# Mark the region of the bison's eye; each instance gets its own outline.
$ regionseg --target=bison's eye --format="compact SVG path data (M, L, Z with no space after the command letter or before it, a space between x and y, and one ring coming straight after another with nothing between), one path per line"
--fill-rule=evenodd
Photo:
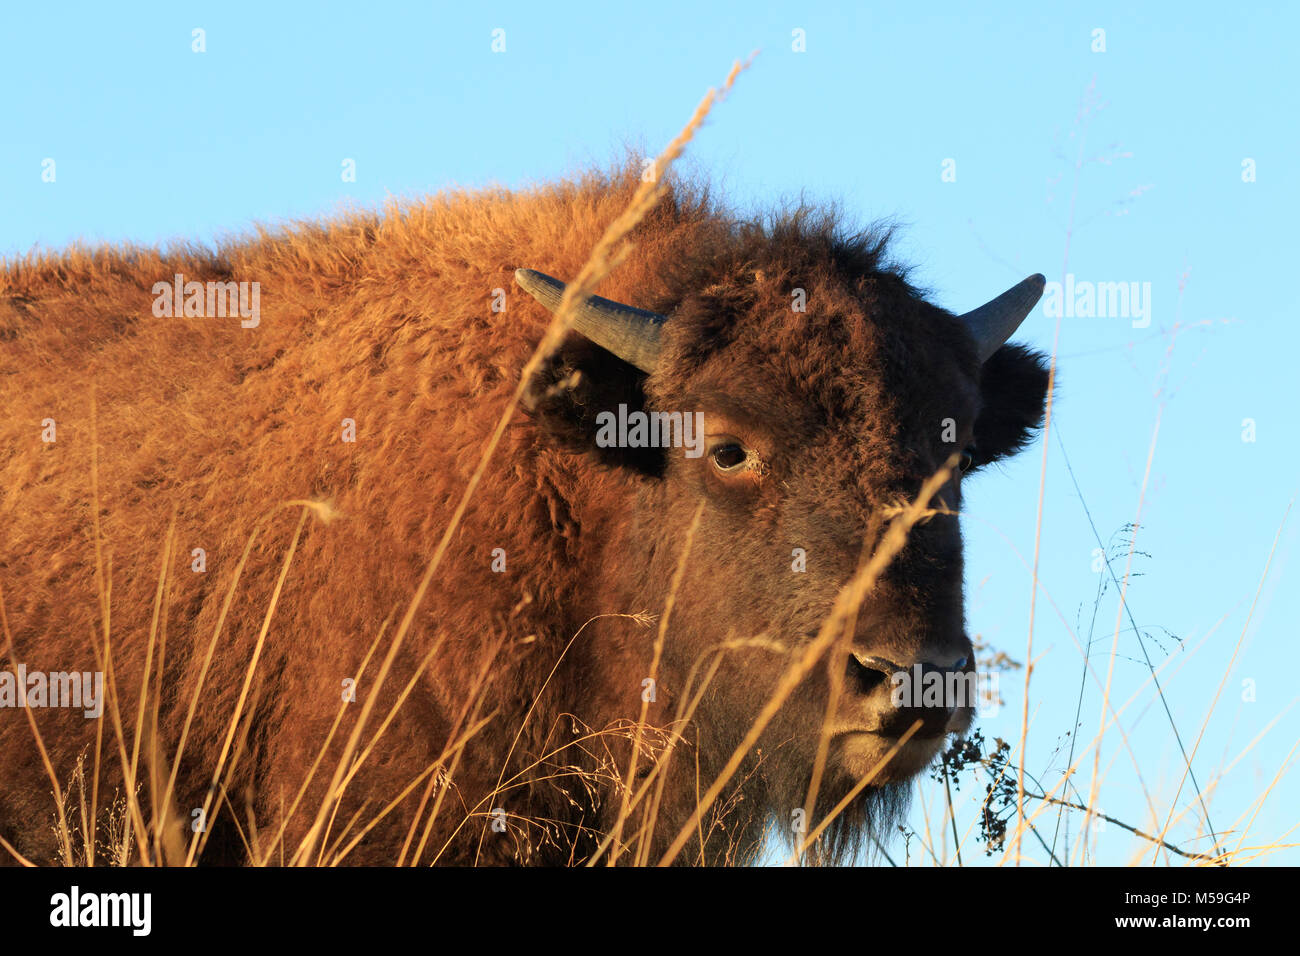
M740 470L749 460L749 454L743 446L735 442L727 442L716 446L709 451L710 458L714 465L719 471L732 472Z
M972 446L962 450L958 464L959 471L964 474L972 467L974 447Z

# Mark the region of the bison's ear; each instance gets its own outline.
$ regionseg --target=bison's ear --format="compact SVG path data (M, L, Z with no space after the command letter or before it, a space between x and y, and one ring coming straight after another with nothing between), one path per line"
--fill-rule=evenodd
M1044 354L1016 345L1004 345L991 355L982 365L981 388L982 408L974 426L973 468L1014 454L1030 441L1043 421L1048 382L1048 365Z
M545 441L578 454L587 454L600 463L612 467L629 468L643 474L657 477L663 474L665 462L662 448L601 447L596 440L598 429L597 417L602 411L618 414L620 404L629 412L645 410L645 373L576 333L570 333L563 344L542 365L529 381L522 398L524 407L536 423Z

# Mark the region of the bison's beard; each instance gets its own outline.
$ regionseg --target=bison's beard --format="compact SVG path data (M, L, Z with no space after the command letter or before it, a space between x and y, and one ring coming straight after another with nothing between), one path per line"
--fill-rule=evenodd
M844 865L873 863L880 859L908 810L911 788L907 781L876 783L860 789L841 809L840 803L856 789L861 778L832 756L827 760L813 813L806 820L803 815L813 761L812 751L796 756L793 748L760 746L736 774L735 782L717 800L719 806L727 807L733 819L723 822L700 855L694 843L676 862L754 863L790 857L831 812L836 813L799 861L807 865ZM701 778L709 775L701 760Z
M904 781L866 787L835 817L805 854L802 862L812 865L838 865L870 863L879 859L906 814L912 788ZM837 806L841 798L854 790L859 778L848 773L840 766L828 766L815 811L806 828L810 832ZM784 820L785 830L783 845L789 851L802 844L805 835L792 832L789 813ZM790 793L788 799L806 799L806 785L803 793Z
M893 741L873 741L871 754L837 736L831 740L813 814L802 819L817 750L819 720L812 720L796 706L779 714L744 761L704 819L707 838L703 854L694 840L675 862L751 863L770 858L773 851L788 855L834 810L835 815L803 857L804 864L835 865L872 862L880 857L907 810L911 789L909 781L934 759L944 738L921 741L898 756L863 789L857 785L878 763L874 747L885 753ZM677 770L689 770L688 779L674 781L683 790L681 808L693 811L695 799L714 781L744 737L733 730L750 726L738 714L702 708L695 723L699 731L699 777L691 760L682 761ZM843 807L838 805L856 789L860 791ZM823 703L815 708L819 716L825 712Z

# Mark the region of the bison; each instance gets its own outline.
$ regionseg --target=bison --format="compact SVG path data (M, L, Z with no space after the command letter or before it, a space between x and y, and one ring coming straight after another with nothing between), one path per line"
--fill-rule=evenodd
M0 708L0 831L8 858L38 862L409 863L751 862L804 804L818 766L817 819L875 773L820 836L812 858L843 860L899 812L909 780L972 721L971 703L952 697L901 708L890 696L895 672L969 674L976 664L964 623L960 494L967 477L1022 448L1041 424L1049 379L1043 355L1006 342L1042 293L1038 275L963 316L929 302L889 255L887 228L852 229L840 212L803 202L756 218L733 213L700 182L678 177L634 232L635 254L579 305L569 334L538 366L428 582L421 579L540 340L569 278L638 187L639 163L522 190L464 191L258 232L214 246L76 248L15 258L0 269L0 528L0 607L10 696ZM700 800L881 535L886 518L949 461L960 461L862 603L846 646L803 678L702 813ZM102 715L51 698L39 675L103 675ZM636 436L638 413L661 413Z

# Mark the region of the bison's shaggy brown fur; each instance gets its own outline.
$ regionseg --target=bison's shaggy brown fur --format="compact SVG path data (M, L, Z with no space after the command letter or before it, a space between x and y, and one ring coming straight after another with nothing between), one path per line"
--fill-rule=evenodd
M343 722L285 832L286 861L311 824L391 637L550 316L512 283L516 266L571 277L637 185L634 172L620 171L531 190L458 193L205 248L104 248L27 256L0 270L0 585L14 664L41 671L96 670L94 644L109 636L127 754L140 743L139 802L152 808L161 785L148 774L152 740L170 760L227 594L233 593L174 788L181 826L203 802L301 511L276 506L305 498L329 503L336 519L305 524L254 674L243 748L204 860L240 862L254 826L263 845L278 830L342 708ZM637 230L635 256L600 287L601 294L672 313L664 370L648 380L576 336L543 370L497 451L378 697L367 740L430 651L432 660L349 784L322 846L355 834L416 783L347 856L347 862L411 862L433 803L443 797L420 862L578 862L613 822L656 629L621 615L662 613L697 501L710 496L688 561L650 721L668 725L693 666L727 636L796 644L813 632L860 555L870 511L911 493L946 454L930 435L951 414L978 449L976 465L1015 450L1040 418L1044 377L1039 360L1008 346L980 370L964 329L883 264L880 240L844 235L830 215L797 209L766 224L733 224L701 188L678 185ZM774 485L754 492L705 488L682 461L644 452L590 448L590 414L618 402L723 412L770 454ZM749 858L767 821L802 805L808 777L808 716L822 707L811 684L807 712L789 709L704 822L683 861ZM673 836L766 695L772 649L729 653L674 762L653 845ZM53 795L25 714L0 709L0 836L36 862L58 858ZM891 570L865 620L960 619L960 551L954 522L933 521ZM245 330L236 318L154 318L152 285L180 273L188 280L259 281L261 324ZM30 711L63 786L102 728L99 806L123 785L113 724L54 709ZM157 738L135 723L152 630ZM460 757L424 779L452 736L481 721ZM829 769L824 792L838 798L856 771ZM379 639L350 705L340 693ZM809 574L790 573L791 547L810 548ZM808 290L808 313L790 312L793 286ZM245 544L266 515L244 570L233 579ZM862 833L865 805L841 834ZM192 571L193 549L206 551L206 572ZM341 440L344 420L355 420L355 443ZM50 418L58 440L41 441ZM162 563L170 523L175 545ZM489 824L504 809L505 833Z

